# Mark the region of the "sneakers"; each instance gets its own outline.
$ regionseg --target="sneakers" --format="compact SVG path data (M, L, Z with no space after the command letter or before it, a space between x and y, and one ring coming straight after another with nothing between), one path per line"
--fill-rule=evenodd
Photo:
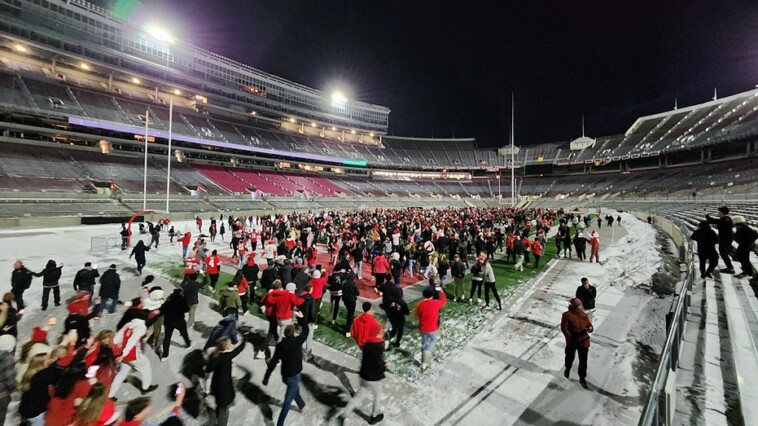
M570 374L570 369L566 368L565 370L564 368L564 376L565 378L569 378Z
M351 333L350 332L346 332L345 336L347 337L351 337Z
M481 304L482 302L482 301L479 297L477 300L477 304Z
M156 384L150 386L146 389L142 389L141 391L142 395L145 395L152 392L158 388L159 386Z
M713 277L712 273L709 272L705 274L705 278L712 279L713 279Z
M580 381L581 386L585 389L588 389L588 385L585 379L584 378L580 379Z
M748 274L747 274L743 272L743 273L738 274L733 277L739 279L740 279L744 278L748 276Z
M733 268L729 268L727 269L720 269L719 272L725 274L734 274L734 270Z
M384 419L384 415L383 414L379 414L376 416L374 416L369 419L368 424L370 425L374 425L380 422Z

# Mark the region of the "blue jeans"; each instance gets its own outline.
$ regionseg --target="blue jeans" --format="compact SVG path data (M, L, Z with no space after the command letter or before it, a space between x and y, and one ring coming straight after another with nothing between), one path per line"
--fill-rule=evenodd
M283 426L290 408L292 401L294 400L300 409L305 408L305 403L300 394L300 384L301 380L300 373L296 375L285 379L283 381L286 385L286 391L281 411L277 422L277 426Z
M187 257L188 247L189 246L183 246L182 249L182 257L185 258Z
M100 303L99 310L104 312L107 308L108 313L113 314L115 311L118 300L118 296L117 296L113 298L103 298Z
M433 332L426 333L422 332L421 335L422 340L421 347L421 351L432 351L438 339L438 335L437 330Z

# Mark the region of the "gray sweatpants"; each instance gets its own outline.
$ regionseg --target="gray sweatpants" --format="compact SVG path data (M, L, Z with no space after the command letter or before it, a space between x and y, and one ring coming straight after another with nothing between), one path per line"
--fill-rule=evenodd
M362 378L361 377L360 388L350 400L344 410L345 414L350 414L362 401L365 397L367 392L373 394L373 404L371 414L372 418L381 413L380 412L380 407L382 396L382 386L381 381L368 381Z

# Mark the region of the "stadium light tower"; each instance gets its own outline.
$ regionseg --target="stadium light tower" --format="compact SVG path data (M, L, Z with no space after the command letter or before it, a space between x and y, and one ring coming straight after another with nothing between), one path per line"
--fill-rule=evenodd
M348 101L347 97L345 95L342 91L338 90L337 90L332 93L331 98L331 106L337 108L344 108Z
M152 24L148 24L145 28L146 33L156 40L161 42L168 43L174 43L175 39L169 32L162 28L158 26Z

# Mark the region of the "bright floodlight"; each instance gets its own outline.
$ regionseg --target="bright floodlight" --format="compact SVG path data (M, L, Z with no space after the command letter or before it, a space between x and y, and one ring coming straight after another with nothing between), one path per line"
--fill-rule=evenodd
M27 48L24 46L20 44L15 44L14 47L15 50L19 52L23 53L27 52Z
M152 25L148 25L145 30L151 37L158 41L170 43L174 43L174 39L165 29Z
M331 98L331 103L332 107L339 108L343 108L346 104L348 100L346 96L340 91L336 91L332 93Z

